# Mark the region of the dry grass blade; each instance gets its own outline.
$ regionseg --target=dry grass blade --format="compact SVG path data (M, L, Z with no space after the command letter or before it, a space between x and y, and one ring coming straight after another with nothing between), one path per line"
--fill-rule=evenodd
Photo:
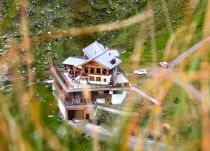
M32 87L33 78L31 66L32 62L32 57L30 51L30 44L31 46L30 42L29 33L28 20L27 11L28 5L28 1L26 0L22 0L20 3L20 8L21 16L20 23L21 21L20 26L20 30L22 37L22 45L21 43L22 48L25 52L25 60L27 65L28 75L29 93L29 97L30 99L33 95L33 85Z
M60 37L69 36L74 36L85 35L94 33L98 32L102 32L116 30L122 28L138 23L142 22L146 20L151 17L151 10L147 10L137 15L121 21L117 21L112 23L108 23L99 25L86 27L74 28L64 30L50 31L52 32L48 35L45 35L37 37L35 37L32 41L33 45L37 45L43 42L48 40L52 40L56 39Z
M12 82L0 83L1 89L9 85L14 89L4 94L0 92L0 150L18 150L22 151L45 150L65 151L74 149L99 151L108 150L117 150L128 151L131 146L133 150L139 151L147 148L145 142L149 141L152 150L160 150L159 146L162 142L171 150L200 150L209 151L210 129L210 121L209 117L210 105L209 85L210 81L209 71L210 71L209 59L210 27L210 0L203 1L197 0L179 1L175 0L169 1L164 0L158 1L157 0L141 1L145 6L142 10L134 6L141 11L136 11L132 8L125 8L134 2L130 1L123 2L122 6L114 6L114 1L109 1L109 10L106 10L106 15L111 16L119 9L121 13L125 13L129 18L101 24L89 26L76 27L68 28L60 28L59 17L62 19L56 11L63 11L66 6L63 2L59 1L59 5L53 6L54 1L49 0L49 5L39 9L34 4L35 2L24 0L14 0L11 5L0 22L0 34L6 33L13 30L8 30L11 25L16 14L21 14L16 19L20 20L20 25L14 25L18 30L19 37L16 39L5 36L10 40L6 41L4 36L0 38L0 43L1 52L4 48L8 51L0 56L0 76L2 70L8 72L12 77ZM94 129L90 139L72 132L68 132L69 128L62 122L53 116L57 114L56 102L52 103L53 95L48 95L50 88L41 80L50 76L48 75L44 78L38 75L36 80L32 72L32 67L37 66L37 74L46 72L46 66L50 64L43 65L46 60L40 57L47 41L53 41L47 46L51 46L50 52L58 58L77 53L68 51L65 45L54 44L61 42L53 40L62 39L62 43L69 42L82 41L87 37L96 34L108 44L112 46L125 46L125 51L121 51L120 58L124 61L130 63L123 63L122 68L126 73L131 84L131 91L138 92L134 94L129 92L126 100L121 106L97 107L105 112L107 117L109 117L108 112L112 114L118 114L116 122L112 121L108 127L115 130L108 131L110 136L114 134L110 139L101 142L97 130ZM77 15L85 14L85 17L93 15L92 9L99 9L104 11L100 17L103 19L105 5L95 1L90 1L90 5L88 9L82 6L83 1L69 1L69 5L73 4L81 5ZM68 93L69 86L64 77L60 74L60 70L53 64L50 69L52 74L57 80L53 84L59 82L58 94ZM89 106L93 106L90 110L90 114L94 114L94 109L93 100L87 84L85 82L82 86L82 94L84 99ZM31 32L31 20L33 25L35 13L40 15L42 19L50 18L50 22L44 22L42 26L48 30L41 31L42 24ZM132 73L140 67L149 68L147 76L137 76ZM183 13L177 13L180 22L176 24L176 14L172 14L170 8L180 6L179 3L183 4L184 8L177 9ZM169 61L169 69L157 67L159 60L165 61ZM77 22L78 18L74 19L70 14L69 23ZM165 28L159 25L158 19L162 20L162 15ZM30 7L37 9L42 12L30 12ZM43 49L35 52L33 57L31 49ZM48 24L52 24L57 29L51 28L47 28ZM56 47L60 48L58 52L51 50ZM37 36L31 36L29 35L37 31ZM89 148L81 146L88 142ZM7 49L3 44L7 44L12 47ZM27 74L20 72L23 67ZM169 2L177 4L177 6L171 6ZM203 40L195 44L202 36ZM85 128L81 127L81 132L85 132ZM140 6L139 1L135 1L135 4ZM110 36L107 31L114 31ZM45 4L45 1L39 1L40 4ZM0 16L3 11L0 5ZM23 73L27 77L22 80ZM91 7L91 14L87 13ZM113 16L116 20L118 14ZM32 57L41 59L37 61ZM153 69L155 73L150 75L150 70L152 74ZM54 123L59 124L59 129ZM39 30L44 34L38 34ZM131 36L135 37L132 42ZM75 39L71 39L68 37L74 37ZM96 2L98 5L91 4ZM98 19L97 15L93 16ZM96 122L95 118L92 123ZM133 144L131 140L135 140ZM51 116L46 114L51 113Z

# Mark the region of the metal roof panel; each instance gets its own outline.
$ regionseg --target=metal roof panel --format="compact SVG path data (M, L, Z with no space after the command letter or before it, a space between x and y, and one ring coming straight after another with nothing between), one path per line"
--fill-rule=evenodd
M62 64L72 65L76 67L77 66L85 62L87 59L76 57L71 57L67 58L64 62L63 60Z
M94 42L85 48L83 50L84 54L90 59L94 58L105 52L106 50L103 45L99 43L96 41Z

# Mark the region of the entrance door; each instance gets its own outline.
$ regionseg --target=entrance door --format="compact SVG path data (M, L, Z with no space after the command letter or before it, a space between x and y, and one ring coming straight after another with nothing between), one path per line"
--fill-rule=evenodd
M73 120L71 119L75 118L75 112L77 111L73 110L68 110L68 120Z
M73 118L81 120L85 119L84 118L84 110L68 110L68 120L72 120Z
M89 114L86 114L85 117L86 120L89 120L90 118Z

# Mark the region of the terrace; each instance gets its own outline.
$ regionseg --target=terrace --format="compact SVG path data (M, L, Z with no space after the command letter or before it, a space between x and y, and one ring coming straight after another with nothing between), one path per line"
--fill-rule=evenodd
M125 78L123 74L119 73L118 73L117 77L117 81L116 85L104 85L103 83L99 84L91 84L84 79L78 76L78 78L71 78L68 73L65 73L64 71L63 76L66 81L67 81L68 85L67 91L70 92L75 92L80 91L86 89L90 90L88 91L105 90L128 90L129 88L129 83L127 79Z
M124 90L126 91L130 89L129 83L127 79L125 78L123 74L119 73L117 75L117 81L115 86L111 85L95 84L91 84L84 80L78 80L75 78L70 78L72 77L67 74L69 73L63 72L61 71L54 66L53 66L49 69L51 69L51 73L52 73L55 79L55 81L57 81L61 87L66 93L73 92L80 92L84 90L93 91L107 91L105 90L113 91ZM55 83L54 84L55 86Z

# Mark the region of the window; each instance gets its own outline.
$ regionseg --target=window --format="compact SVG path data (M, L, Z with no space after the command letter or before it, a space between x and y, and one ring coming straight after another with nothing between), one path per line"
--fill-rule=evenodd
M122 94L124 92L122 91L118 90L120 91L113 91L113 94Z
M84 73L88 73L88 68L86 66L84 69Z
M107 70L105 69L103 69L103 74L107 74Z
M91 68L90 71L90 73L94 73L94 68Z
M63 65L63 69L66 70L67 70L67 65Z
M93 76L89 76L89 80L92 81L94 81L94 77Z
M101 69L99 68L97 68L96 72L97 74L101 74Z
M106 82L106 78L104 78L104 82Z
M96 77L96 81L101 81L101 77Z

